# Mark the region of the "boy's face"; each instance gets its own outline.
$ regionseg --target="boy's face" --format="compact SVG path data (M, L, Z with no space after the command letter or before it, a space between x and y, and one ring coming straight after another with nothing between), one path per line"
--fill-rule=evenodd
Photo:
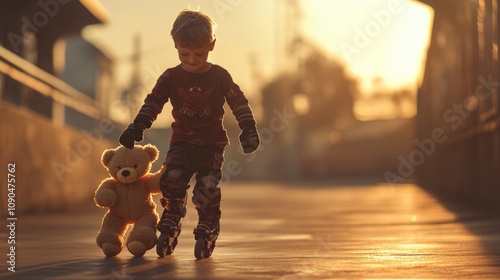
M191 72L198 73L206 71L209 65L207 62L209 52L214 49L215 41L202 47L197 48L185 47L181 47L176 44L175 46L178 52L179 58L182 64L185 69Z

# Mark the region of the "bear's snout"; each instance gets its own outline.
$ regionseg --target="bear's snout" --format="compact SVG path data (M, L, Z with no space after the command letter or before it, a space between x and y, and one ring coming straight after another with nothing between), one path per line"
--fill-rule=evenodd
M138 175L137 170L131 167L127 167L120 169L117 173L117 179L122 183L131 183L135 182L138 178Z

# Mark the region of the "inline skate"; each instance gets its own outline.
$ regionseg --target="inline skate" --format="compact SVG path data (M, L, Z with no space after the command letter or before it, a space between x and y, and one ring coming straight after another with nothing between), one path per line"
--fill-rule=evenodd
M186 198L172 199L162 198L160 201L164 209L162 216L157 228L160 232L160 235L157 241L157 248L156 248L158 256L163 257L166 255L169 255L173 253L178 243L178 237L181 233L182 227L181 219L185 216L186 212Z
M216 245L216 241L218 237L220 229L220 224L218 220L213 226L213 223L200 221L197 226L193 231L196 242L194 250L194 254L197 259L208 258L211 256Z

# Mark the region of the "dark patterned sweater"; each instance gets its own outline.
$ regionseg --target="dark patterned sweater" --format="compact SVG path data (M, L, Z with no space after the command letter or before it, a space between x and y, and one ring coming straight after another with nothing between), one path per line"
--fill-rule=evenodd
M237 84L234 83L229 73L220 66L213 64L208 71L201 73L192 73L183 69L181 65L166 70L159 78L151 93L146 96L144 104L133 122L142 124L145 128L149 128L161 112L165 103L170 100L173 108L172 113L173 118L171 143L182 141L198 145L225 145L229 143L226 131L222 123L224 112L223 106L226 100L241 128L255 126L255 121L247 99Z

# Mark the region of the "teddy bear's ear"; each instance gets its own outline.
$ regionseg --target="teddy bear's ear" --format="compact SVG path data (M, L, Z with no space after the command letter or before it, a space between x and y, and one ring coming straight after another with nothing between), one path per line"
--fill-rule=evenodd
M115 150L113 149L106 149L103 153L101 159L102 164L107 167L110 160L115 153Z
M144 146L144 150L149 154L151 162L155 162L153 161L157 160L159 153L158 149L154 146L150 144L148 144Z

